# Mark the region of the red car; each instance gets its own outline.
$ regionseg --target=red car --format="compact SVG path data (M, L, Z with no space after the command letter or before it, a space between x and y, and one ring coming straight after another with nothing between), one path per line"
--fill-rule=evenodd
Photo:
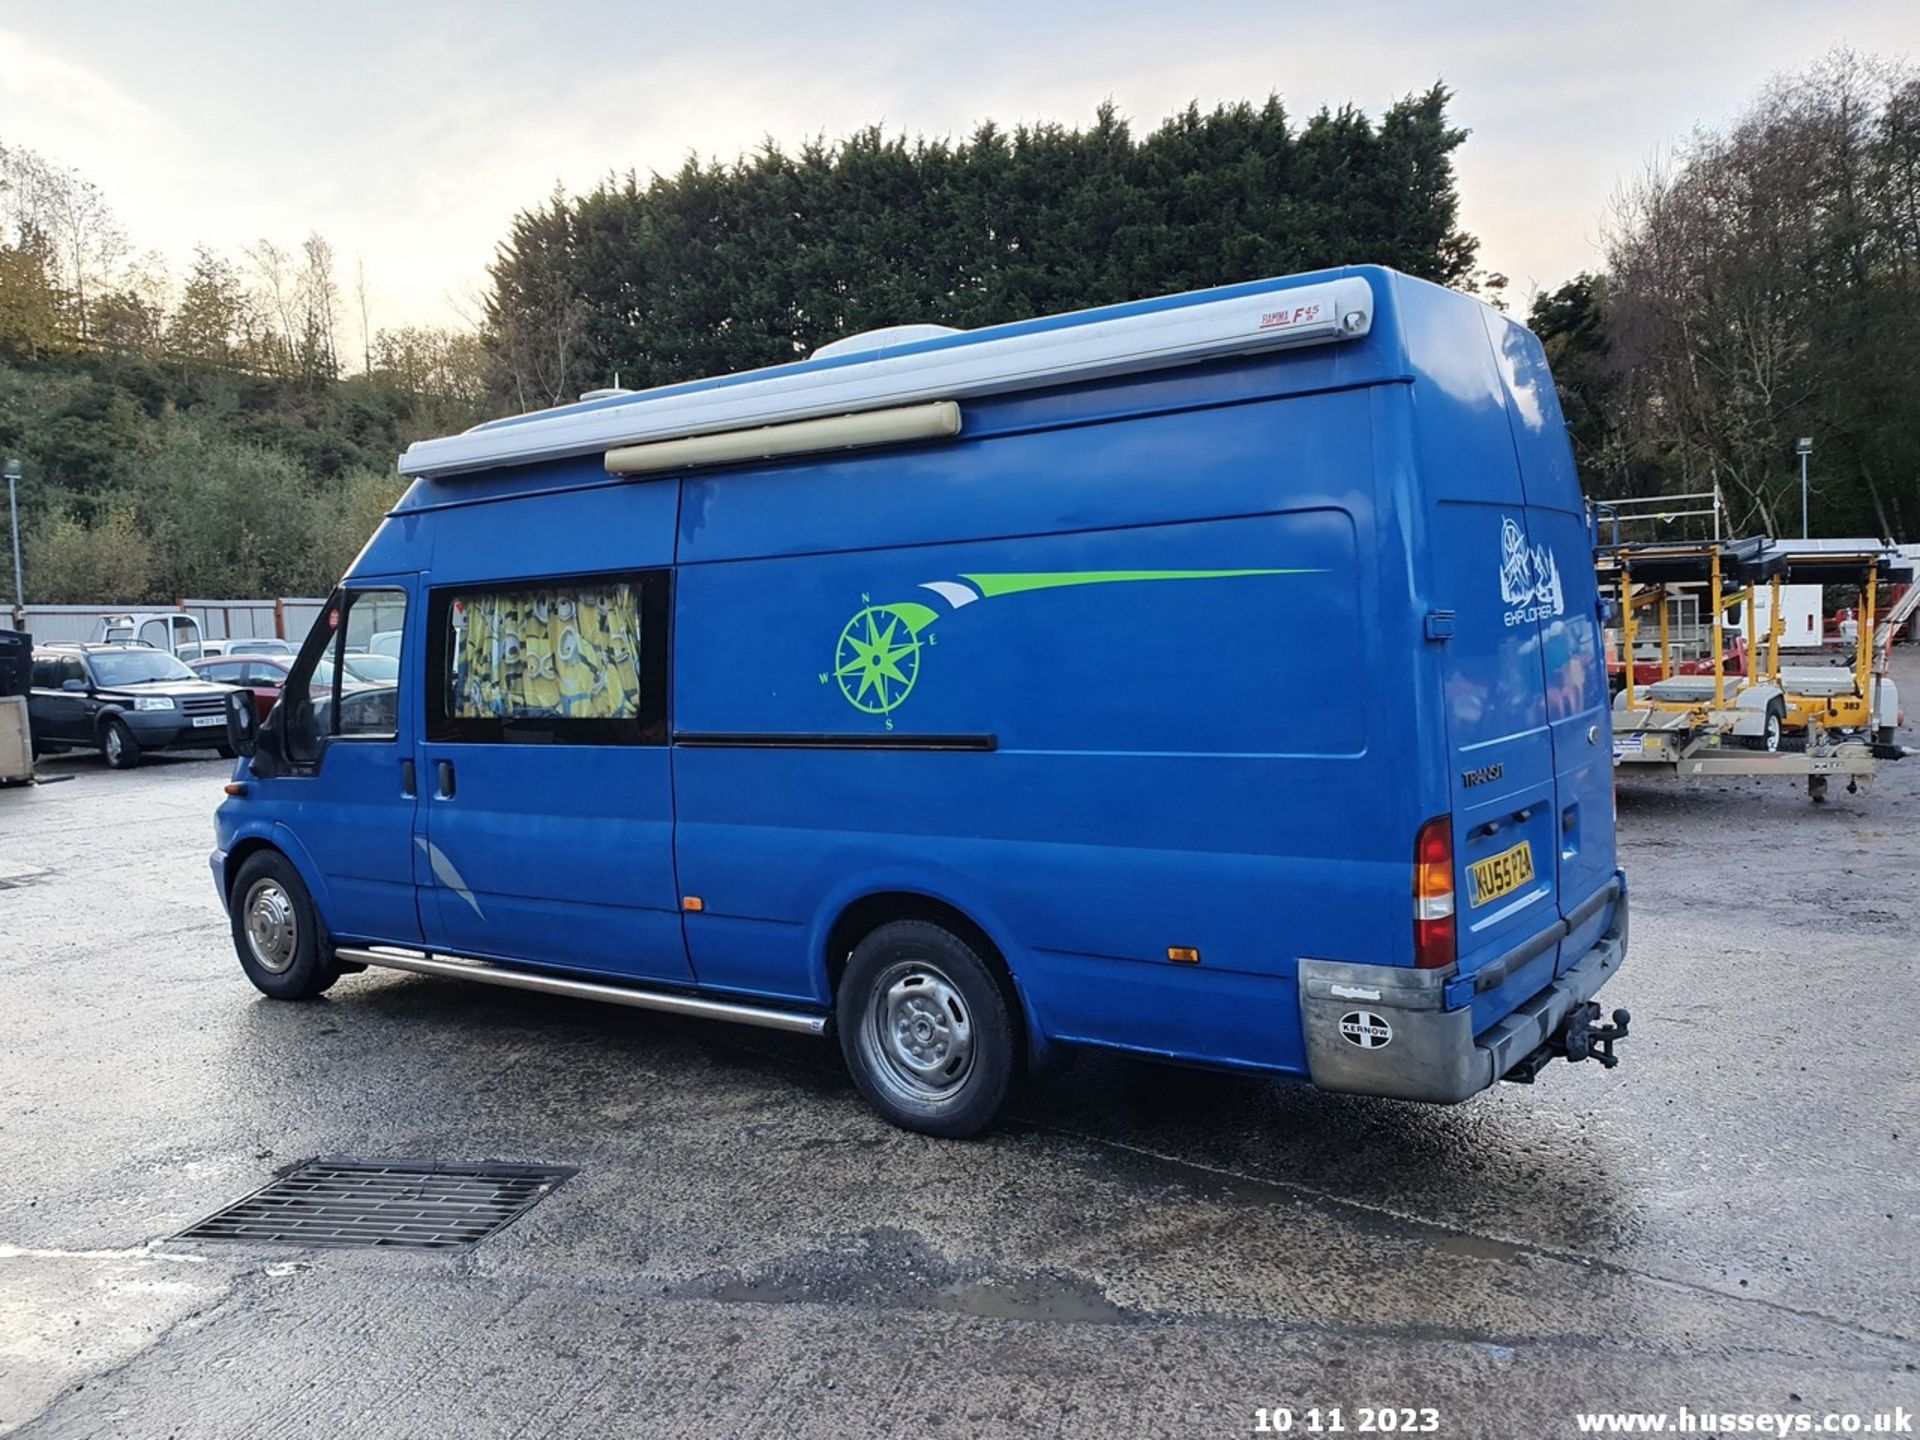
M279 697L287 675L297 658L293 655L255 654L234 656L215 656L189 662L189 667L204 679L237 685L252 691L260 721L264 721ZM398 659L386 655L354 652L344 656L346 690L396 685L397 681ZM324 660L316 667L312 682L316 691L332 689L332 666Z
M1743 677L1746 667L1746 647L1744 637L1729 636L1723 644L1723 675L1730 677ZM1711 675L1713 667L1711 656L1674 661L1673 675ZM1662 677L1658 660L1643 659L1636 662L1634 669L1635 686L1645 686L1657 682ZM1624 664L1610 645L1607 657L1607 671L1610 692L1617 692L1623 684Z

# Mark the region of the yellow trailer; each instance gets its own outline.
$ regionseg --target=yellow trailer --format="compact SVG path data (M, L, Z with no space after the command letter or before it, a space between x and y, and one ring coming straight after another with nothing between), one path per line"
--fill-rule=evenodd
M1780 587L1788 558L1773 542L1757 537L1739 541L1716 540L1601 546L1596 558L1602 588L1617 601L1619 648L1608 660L1619 681L1612 710L1614 763L1619 773L1694 775L1755 774L1805 779L1811 799L1823 803L1832 779L1843 779L1851 793L1875 773L1877 759L1898 747L1876 746L1866 734L1835 733L1818 723L1802 724L1803 735L1787 738L1794 701L1782 676ZM1673 616L1678 597L1696 601L1704 620L1705 657L1684 662L1677 656ZM1758 634L1754 599L1761 585L1774 587L1767 635ZM1738 624L1742 644L1738 668L1728 664L1728 633ZM1658 636L1651 661L1643 658L1650 636Z
M1777 679L1786 701L1786 726L1791 730L1856 735L1890 749L1899 717L1898 687L1879 661L1875 622L1881 586L1913 581L1914 562L1879 541L1858 540L1775 541L1771 549L1781 558L1779 577L1793 583L1843 584L1857 586L1860 601L1847 664L1776 666Z

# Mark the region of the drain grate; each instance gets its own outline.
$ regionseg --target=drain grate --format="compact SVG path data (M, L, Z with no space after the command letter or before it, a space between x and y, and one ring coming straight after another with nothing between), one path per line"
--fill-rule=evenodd
M497 1164L450 1164L409 1160L328 1159L312 1161L180 1233L175 1239L261 1242L318 1247L444 1248L475 1243L513 1222L576 1171L571 1168Z

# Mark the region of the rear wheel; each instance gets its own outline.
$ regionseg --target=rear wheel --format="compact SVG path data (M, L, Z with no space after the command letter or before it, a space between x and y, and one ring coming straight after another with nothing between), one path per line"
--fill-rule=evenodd
M101 728L101 752L109 767L116 769L130 769L138 765L142 757L141 747L124 720L111 716Z
M858 1090L881 1115L898 1126L930 1135L957 1138L975 1135L995 1121L1008 1096L1017 1066L1017 1038L1006 995L989 965L963 940L939 926L923 921L895 921L877 928L856 946L840 986L835 1012L843 1053Z
M1769 753L1777 753L1780 748L1784 726L1785 708L1783 700L1776 698L1769 701L1761 734L1747 738L1748 748Z
M230 922L236 951L247 978L264 994L276 999L297 1000L314 997L332 986L341 975L305 886L289 861L278 852L262 850L243 862L229 897Z

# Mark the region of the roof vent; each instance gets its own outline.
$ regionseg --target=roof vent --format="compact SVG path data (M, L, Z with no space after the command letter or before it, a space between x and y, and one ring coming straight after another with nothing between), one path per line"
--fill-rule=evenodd
M884 327L854 334L818 347L812 352L811 359L821 359L879 350L965 333L954 327L928 323L918 323Z

